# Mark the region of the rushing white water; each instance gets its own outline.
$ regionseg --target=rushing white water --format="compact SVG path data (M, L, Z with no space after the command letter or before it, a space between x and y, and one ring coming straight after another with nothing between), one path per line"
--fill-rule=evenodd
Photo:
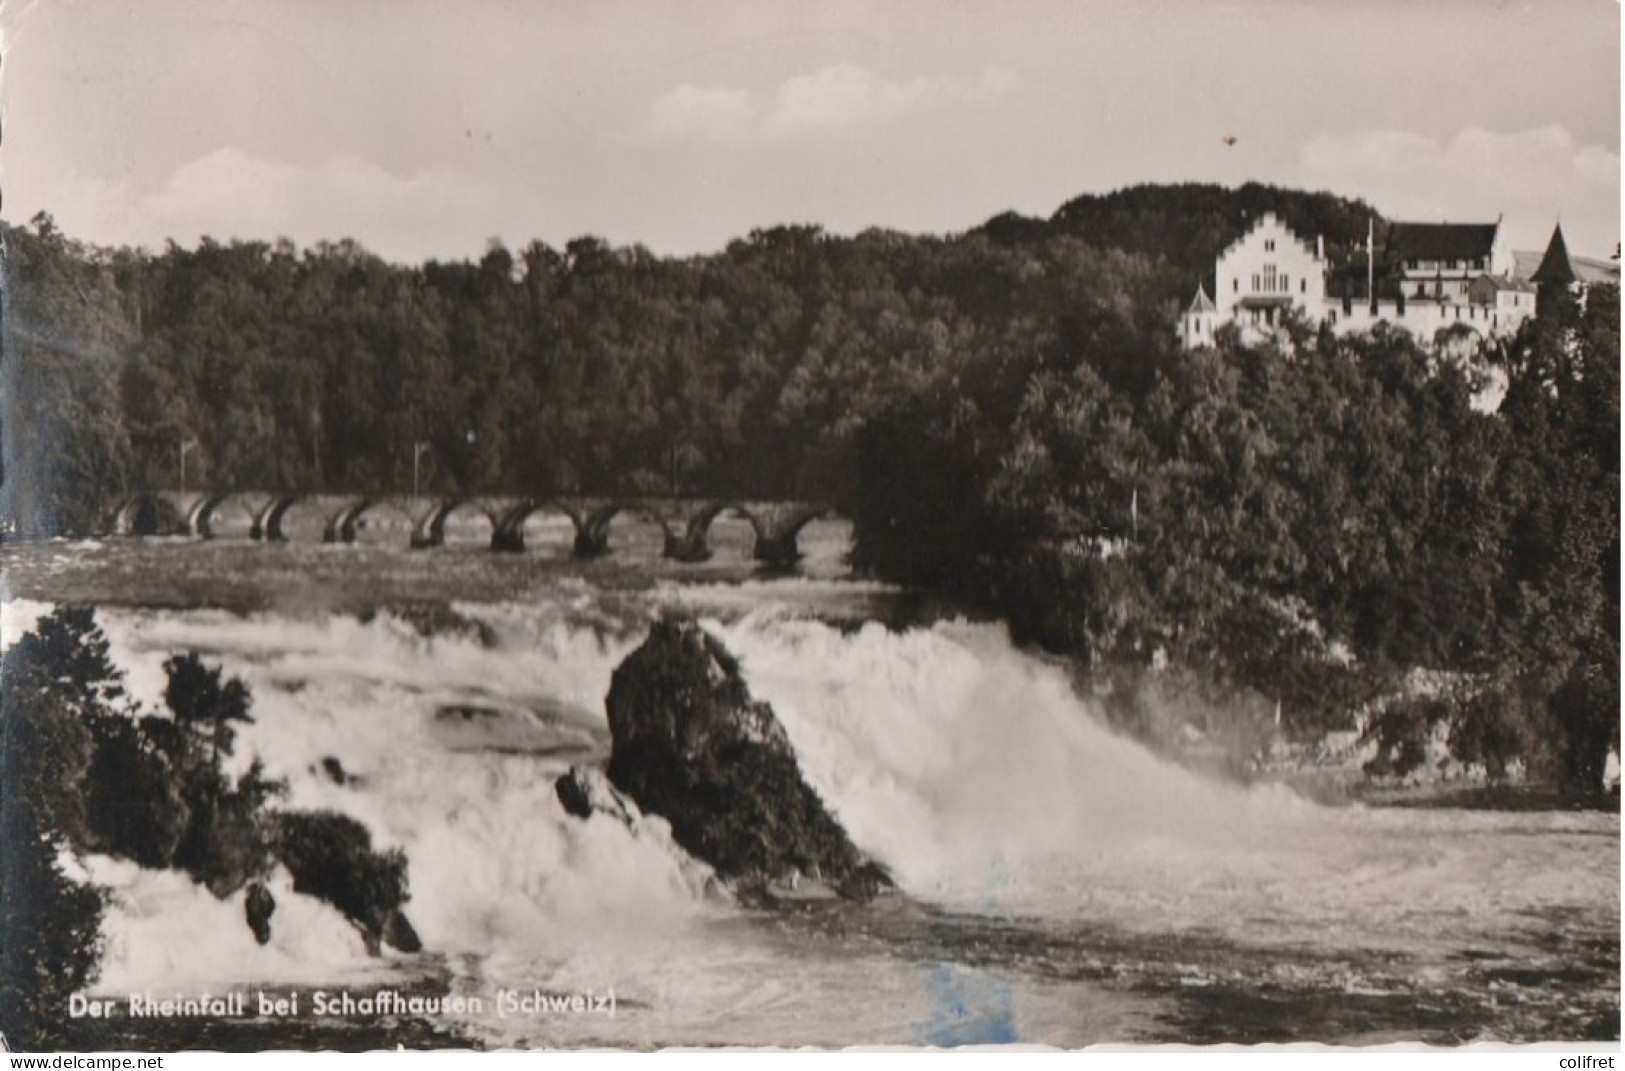
M769 699L784 721L805 770L861 845L888 863L909 892L966 910L1061 919L1108 919L1116 926L1160 933L1221 925L1229 936L1328 944L1357 939L1374 946L1416 947L1476 914L1549 909L1582 898L1606 903L1618 876L1615 868L1537 868L1510 884L1496 877L1505 853L1506 814L1327 809L1274 784L1243 786L1196 775L1109 731L1059 669L1012 648L1002 626L950 623L897 633L873 624L850 636L809 620L769 620L758 614L720 630L757 694ZM1559 864L1568 849L1541 834L1593 828L1593 817L1552 815L1525 825L1526 850Z
M401 847L410 859L410 919L463 991L489 994L502 986L616 991L637 1013L606 1021L471 1020L478 1035L508 1043L838 1042L942 1040L928 1027L948 999L1006 1014L1018 1038L1066 1044L1146 1034L1147 999L1049 980L1064 962L1031 976L948 951L918 956L917 941L823 947L816 936L765 930L707 894L706 871L673 845L663 820L647 818L635 829L565 816L552 781L573 762L602 762L608 746L603 701L614 667L640 642L648 615L673 604L718 615L707 624L740 659L751 690L776 708L810 780L862 848L889 866L908 897L1039 935L1095 927L1130 935L1186 934L1244 945L1321 949L1358 985L1383 989L1342 958L1401 950L1424 960L1409 976L1451 979L1462 948L1522 954L1536 917L1618 921L1616 816L1324 809L1271 785L1248 788L1201 778L1108 731L1060 669L1013 648L1001 626L950 621L897 632L873 623L847 632L806 615L840 588L825 581L662 587L646 598L611 600L585 585L550 601L456 605L470 626L423 634L399 618L128 609L97 613L135 697L159 706L165 656L193 648L251 685L255 723L240 734L238 766L256 756L289 785L287 807L340 810L366 823L379 847ZM413 957L369 961L356 934L333 911L278 884L272 945L254 946L236 900L221 904L180 877L93 859L93 876L117 892L103 984L115 990L200 988L258 981L331 982L409 966ZM4 614L7 639L41 606L12 602ZM355 780L339 785L321 769L330 756Z
M761 611L713 629L741 659L752 690L775 705L808 775L861 846L889 865L909 893L958 906L1069 915L1076 906L1075 884L1138 859L1255 849L1261 838L1323 819L1323 812L1279 788L1244 789L1199 778L1105 729L1059 671L1015 650L999 626L946 623L898 633L873 624L847 634L814 620ZM415 900L429 940L480 948L551 930L547 922L581 907L555 889L584 867L666 866L671 860L664 844L651 861L619 844L604 844L604 857L558 866L566 837L579 841L598 825L557 821L550 776L583 755L546 753L581 745L600 752L607 729L602 702L614 667L641 637L576 623L571 612L501 605L460 608L486 625L494 642L463 631L425 636L386 614L364 624L349 618L238 617L219 612L103 614L134 694L156 705L162 690L161 656L177 649L200 649L243 676L254 690L256 725L246 733L238 762L256 754L291 785L290 806L345 808L363 818L385 843L405 847L425 874L456 876L446 891L415 878ZM468 905L455 900L459 889L486 903L500 889L512 919L482 908L490 934L470 933ZM319 769L329 755L362 780L360 791L334 785ZM594 885L615 888L634 876L648 889L652 874L593 872ZM476 706L482 716L446 725L437 710Z
M40 617L50 612L52 608L50 604L28 599L15 598L0 601L0 651L7 649L33 628Z
M832 801L858 841L888 862L911 892L960 903L1002 905L1036 896L1044 911L1071 910L1070 869L1147 845L1157 854L1219 841L1234 849L1291 817L1303 818L1316 809L1277 789L1247 790L1202 779L1106 729L1059 671L1011 648L1002 626L956 623L896 633L874 624L848 636L813 621L771 621L758 614L722 631L724 641L741 656L751 687L772 702L786 724L806 771Z

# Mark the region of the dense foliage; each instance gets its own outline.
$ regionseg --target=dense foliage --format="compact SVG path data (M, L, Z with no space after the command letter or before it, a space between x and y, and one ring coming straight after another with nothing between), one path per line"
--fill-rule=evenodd
M375 852L363 826L333 813L276 812L269 806L286 788L266 778L258 760L234 779L220 765L233 751L232 724L250 721L248 688L189 653L167 661L166 712L145 715L127 699L105 637L87 608L63 608L41 619L0 661L0 1020L9 1040L32 1047L61 1041L68 998L94 981L101 949L103 894L77 874L76 858L87 851L126 858L146 868L182 870L221 899L248 888L249 903L260 908L257 929L267 941L273 900L260 882L279 861L294 875L296 888L331 902L356 924L369 944L411 931L398 909L407 898L406 859L400 852ZM320 876L309 876L310 839L322 839Z
M1401 332L1338 340L1299 323L1278 343L1177 353L1173 323L1218 252L1266 210L1326 244L1336 287L1364 270L1361 247L1373 213L1362 203L1253 185L1236 189L1146 186L1070 202L1047 221L1003 215L964 235L938 239L875 231L840 239L806 226L757 231L712 256L673 260L587 238L512 252L494 242L479 262L389 266L352 243L202 245L155 254L85 249L43 219L8 232L3 518L22 535L95 529L124 491L177 484L181 444L192 441L190 478L209 486L382 491L410 486L415 444L426 443L424 484L442 492L631 492L832 498L856 521L859 564L887 577L946 593L1006 617L1020 639L1075 656L1100 678L1121 679L1113 710L1133 724L1144 667L1166 661L1305 734L1348 724L1353 710L1383 702L1384 763L1403 768L1444 711L1457 749L1495 771L1522 765L1575 786L1595 784L1606 746L1618 740L1618 289L1542 295L1540 321L1475 362L1432 358ZM1497 414L1470 403L1492 367L1509 385Z
M223 898L271 867L270 825L264 806L282 787L265 779L258 764L233 781L219 767L232 748L219 725L246 718L247 692L239 682L229 680L208 709L172 705L198 695L200 681L219 685L219 671L205 668L192 654L168 663L171 714L142 716L126 699L105 638L87 608L65 608L45 617L5 653L0 776L0 821L6 833L0 895L7 921L0 958L0 1016L17 1037L40 1039L61 1024L68 996L93 980L98 954L102 895L63 869L74 853L101 852L130 859L145 867L182 869Z
M854 432L878 404L914 393L928 377L990 346L1030 351L1036 336L1058 329L1069 343L1116 351L1123 376L1143 376L1172 333L1173 315L1211 268L1213 252L1269 210L1343 248L1370 212L1358 203L1264 187L1190 187L1134 190L1070 203L1050 222L1014 229L1004 217L958 238L940 239L872 231L844 240L807 226L756 231L713 256L674 260L584 237L556 250L537 242L513 252L494 242L479 262L391 266L346 240L300 250L288 243L203 243L156 253L98 250L70 241L43 215L26 228L5 228L7 357L1 364L6 482L0 513L24 536L96 530L122 492L179 484L183 443L191 486L388 491L410 487L415 444L421 443L425 485L441 491L634 491L825 497L843 491Z
M11 647L0 664L0 875L0 1027L11 1044L34 1048L63 1016L69 996L94 978L101 946L102 893L75 879L68 849L86 837L87 821L81 789L94 747L84 715L112 674L105 672L105 647L79 643L67 623L56 619Z
M397 912L408 898L407 859L401 850L374 851L370 832L357 820L332 811L290 812L278 816L279 857L292 877L295 890L331 903L359 925L373 947L391 925L401 925Z
M1429 732L1447 725L1455 754L1500 775L1516 765L1577 792L1595 791L1619 731L1618 289L1594 286L1583 309L1565 291L1549 294L1538 322L1485 361L1432 357L1399 332L1341 340L1299 325L1276 343L1246 347L1230 332L1218 347L1159 362L1145 383L1120 376L1112 350L1067 351L1056 335L1020 361L984 351L982 370L994 383L967 396L963 370L887 407L862 428L854 510L860 559L881 573L952 590L1007 617L1021 639L1086 659L1099 674L1128 684L1117 706L1133 707L1145 666L1166 659L1213 685L1281 704L1289 733L1344 728L1361 707L1379 712L1372 733L1384 746L1372 772L1403 772L1420 761ZM1492 366L1509 378L1500 412L1482 413L1471 403ZM927 496L905 493L919 472L931 473Z

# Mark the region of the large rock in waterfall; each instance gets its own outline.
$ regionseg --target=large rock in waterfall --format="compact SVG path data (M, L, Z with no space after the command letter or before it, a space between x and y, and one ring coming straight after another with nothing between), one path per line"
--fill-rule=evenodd
M606 703L614 747L607 771L610 782L646 812L666 818L678 845L711 866L745 898L767 900L793 894L807 883L826 886L844 898L867 901L894 884L883 869L863 856L803 777L787 737L769 705L752 699L737 662L721 643L692 622L670 619L656 622L646 642L616 669Z

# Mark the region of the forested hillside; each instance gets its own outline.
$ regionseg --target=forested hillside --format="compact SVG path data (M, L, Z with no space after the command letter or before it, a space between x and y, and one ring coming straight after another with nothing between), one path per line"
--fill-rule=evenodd
M940 238L871 231L846 239L801 226L754 232L712 256L672 260L590 238L511 251L495 243L478 262L388 265L354 244L214 243L153 253L88 249L42 218L5 230L4 498L6 530L21 537L96 531L125 491L177 483L179 444L192 440L191 479L218 487L383 491L410 486L414 443L426 443L426 485L440 491L729 494L833 499L856 521L860 565L884 577L933 589L1007 618L1021 639L1071 656L1103 677L1169 659L1217 686L1281 702L1287 728L1326 729L1421 667L1446 675L1442 693L1386 708L1384 762L1403 769L1438 722L1495 772L1516 763L1572 786L1594 786L1619 726L1618 289L1594 288L1584 308L1563 292L1543 296L1540 320L1472 365L1432 359L1402 334L1340 340L1299 325L1293 345L1248 347L1229 335L1217 349L1184 355L1173 346L1176 315L1221 248L1266 210L1325 242L1335 270L1352 269L1372 211L1362 204L1272 188L1146 187L1071 201L1047 221L1003 215L964 235ZM1511 384L1499 414L1470 406L1479 374L1495 364Z
M1127 705L1147 664L1165 658L1213 688L1207 699L1246 692L1283 705L1287 726L1310 732L1347 727L1359 706L1406 693L1414 669L1443 674L1438 694L1386 706L1380 769L1400 773L1419 763L1428 734L1448 723L1457 753L1501 775L1516 766L1576 786L1596 786L1619 727L1619 329L1617 288L1594 288L1584 312L1562 294L1506 349L1492 354L1512 382L1499 414L1479 413L1471 403L1482 373L1430 357L1400 332L1345 340L1299 328L1292 347L1244 347L1228 332L1217 349L1183 355L1145 377L1112 362L1071 359L1058 340L1030 354L994 354L886 407L861 430L851 507L861 563L879 572L995 609L1025 641L1084 659L1098 679L1121 675ZM1120 710L1130 725L1147 712Z
M1383 218L1369 205L1328 194L1288 190L1252 183L1232 190L1212 185L1138 186L1102 195L1084 195L1067 202L1046 222L1006 213L985 223L981 231L1006 244L1038 241L1065 235L1097 247L1144 255L1161 262L1167 270L1161 274L1166 296L1187 302L1201 281L1212 295L1214 258L1266 213L1273 213L1309 243L1322 238L1334 283L1346 276L1357 276L1362 287L1366 275L1364 247L1370 225L1380 230Z
M210 243L151 256L78 247L44 221L8 232L11 457L18 467L11 514L24 534L85 530L125 488L176 483L178 443L195 437L193 478L224 486L386 490L409 480L413 442L427 441L430 485L442 490L554 490L777 495L836 493L853 431L879 400L908 394L924 376L995 344L1023 346L1068 314L1102 332L1149 340L1160 354L1172 309L1138 296L1155 266L1146 258L1103 253L1067 238L1032 249L1007 249L979 236L947 241L878 233L837 240L809 227L755 233L717 256L677 262L583 238L558 251L536 243L515 254L495 244L478 263L389 266L348 241L301 251L286 245Z
M1283 189L1153 186L1071 202L1018 241L1000 219L954 239L872 232L841 239L807 226L754 232L716 255L676 261L582 237L557 250L536 242L514 252L494 243L478 262L389 265L348 240L298 250L288 243L212 243L154 253L86 248L59 232L47 216L5 231L11 412L7 458L19 468L5 512L23 534L94 529L98 512L128 488L176 483L180 442L197 439L189 460L197 479L221 486L386 490L404 485L414 442L428 442L432 485L439 489L838 494L854 430L877 403L911 393L922 377L991 349L1031 350L1059 331L1064 348L1145 376L1166 361L1174 316L1221 248L1265 210L1340 241L1365 226L1366 206Z

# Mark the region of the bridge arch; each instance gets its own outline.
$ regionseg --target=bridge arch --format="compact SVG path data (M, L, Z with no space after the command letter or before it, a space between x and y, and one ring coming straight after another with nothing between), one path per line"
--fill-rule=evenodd
M787 567L799 561L801 556L797 541L802 530L813 521L836 513L831 506L815 505L794 509L781 516L773 518L759 527L753 558L772 567Z
M120 505L115 517L115 530L118 534L140 536L181 534L187 532L188 520L179 507L166 495L150 493L140 493L126 500Z
M251 526L250 535L252 539L280 542L287 540L283 528L283 522L288 512L306 497L301 494L274 495L260 510L255 512Z
M251 531L260 510L248 499L248 493L234 490L209 493L199 500L189 512L186 525L188 533L205 538L213 538L215 534L213 529L214 521L221 508L231 502L235 502L249 522Z
M584 516L579 528L575 548L575 555L580 558L598 557L610 552L610 529L616 520L623 517L636 519L654 527L660 532L663 552L674 535L666 519L657 511L636 500L615 500L601 506Z
M379 507L395 512L407 521L408 525L416 526L416 519L409 508L404 507L397 499L387 496L368 496L349 500L330 516L324 528L323 539L324 543L355 543L358 524L366 514Z
M712 550L709 544L710 529L714 521L725 514L731 513L745 520L750 524L757 542L762 538L763 528L760 518L743 504L733 500L713 500L689 517L683 532L679 534L668 532L664 553L664 557L683 562L702 562L711 559Z
M527 520L536 513L546 510L552 510L565 516L571 521L578 544L583 530L584 518L579 511L562 502L552 498L526 498L493 516L493 530L491 544L492 550L517 553L525 551L524 527Z
M489 521L494 536L501 519L497 511L477 499L469 497L454 497L437 501L423 517L415 523L411 539L411 546L415 548L444 546L446 525L452 515L465 508L471 508Z

